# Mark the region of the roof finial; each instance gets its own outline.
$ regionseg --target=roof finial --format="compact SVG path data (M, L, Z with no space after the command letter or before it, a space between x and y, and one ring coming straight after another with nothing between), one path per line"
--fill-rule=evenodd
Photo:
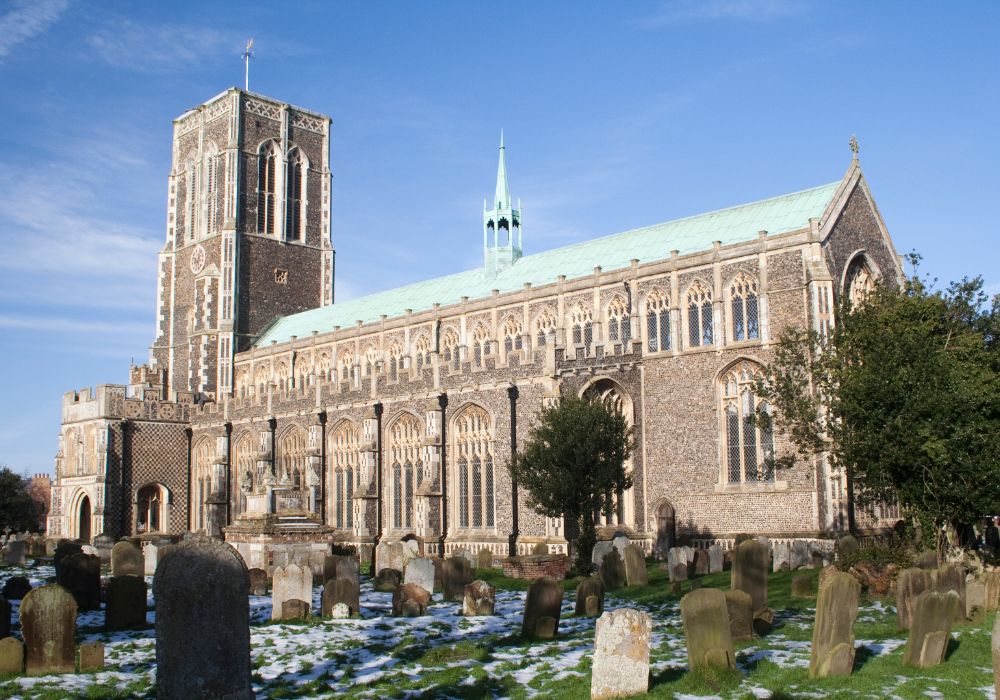
M500 139L500 148L503 149L504 147L504 141L503 128L501 128Z
M849 144L851 150L853 154L853 159L856 160L858 159L859 145L855 135L852 134Z

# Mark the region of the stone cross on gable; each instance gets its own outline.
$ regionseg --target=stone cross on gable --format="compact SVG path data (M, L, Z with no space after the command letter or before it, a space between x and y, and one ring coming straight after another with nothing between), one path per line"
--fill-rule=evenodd
M859 145L855 135L852 136L849 142L849 145L853 154L854 158L857 158L859 150Z

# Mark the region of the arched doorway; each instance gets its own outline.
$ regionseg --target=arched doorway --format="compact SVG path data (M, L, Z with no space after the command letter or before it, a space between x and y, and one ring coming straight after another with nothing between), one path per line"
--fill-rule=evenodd
M91 539L91 508L90 501L88 496L83 496L79 503L78 510L78 539L83 542L89 543Z
M656 514L656 527L657 535L655 548L661 558L665 558L668 551L674 544L675 536L675 508L668 502L663 502L657 507Z

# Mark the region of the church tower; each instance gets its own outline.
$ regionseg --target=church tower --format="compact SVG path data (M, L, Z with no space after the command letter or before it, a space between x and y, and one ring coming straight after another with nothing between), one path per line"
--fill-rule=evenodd
M513 208L507 177L503 134L501 130L496 188L491 209L484 199L483 223L484 227L484 264L487 275L494 275L514 263L522 254L521 207L519 199L517 208Z
M156 336L150 348L152 370L166 375L167 399L178 391L198 392L218 398L232 391L233 355L248 348L257 336L279 317L333 303L333 250L330 239L329 117L236 88L232 88L174 120L172 162L169 180L166 242L158 257L157 316Z

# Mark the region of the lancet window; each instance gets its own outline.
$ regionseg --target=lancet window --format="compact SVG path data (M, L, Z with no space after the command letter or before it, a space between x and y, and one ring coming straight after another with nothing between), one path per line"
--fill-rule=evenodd
M494 466L492 422L489 414L481 407L473 405L462 411L456 419L453 429L455 462L458 484L457 508L459 526L463 528L491 528L495 526Z
M709 346L714 343L712 298L711 290L700 281L696 281L689 287L686 297L688 333L688 343L690 347Z
M574 345L582 344L589 347L592 342L593 337L592 322L592 313L590 309L579 303L571 313L571 321L573 340Z
M279 467L278 480L281 485L290 485L294 488L304 488L306 484L306 477L308 466L307 438L304 430L296 426L289 430L281 439L279 454Z
M394 529L413 528L414 522L415 490L420 485L423 470L422 459L423 423L412 414L404 414L392 424L389 430L388 462L392 477L392 522Z
M760 369L746 361L739 363L723 376L721 391L724 418L725 470L727 481L732 484L770 482L774 481L774 439L770 420L759 420L759 412L771 416L771 406L755 397L753 390L754 381L760 374Z
M555 319L546 309L535 318L535 335L537 347L541 347L547 345L548 337L555 332Z
M458 344L458 336L453 329L448 329L444 334L442 342L442 351L446 365L450 366L454 369L459 369L461 365L460 350Z
M628 305L625 299L621 296L616 295L611 301L608 306L607 314L608 318L608 337L610 341L615 342L627 343L631 339L630 317Z
M277 149L274 143L269 141L262 145L258 154L257 219L257 228L258 232L272 235L276 233L275 229L276 203L275 196L276 192L277 172L279 165Z
M759 313L758 288L756 279L745 273L741 272L733 281L730 286L731 314L731 323L732 337L734 341L752 340L760 338Z
M191 526L193 531L205 529L207 525L207 509L206 502L212 491L212 469L214 457L214 450L211 442L208 438L204 438L195 445L192 468L192 497L194 501L192 509L192 522Z
M504 347L506 354L516 350L521 350L523 347L523 335L522 325L513 316L509 316L505 321L502 327L502 331L504 339Z
M484 358L489 352L489 333L484 325L479 324L476 328L473 335L473 352L475 365L479 367L483 366Z
M388 372L390 381L397 381L399 376L399 372L402 368L402 347L397 343L393 343L390 347L388 353Z
M286 189L286 235L288 240L299 241L303 240L304 236L305 202L304 194L307 169L307 162L300 149L295 148L288 154Z
M350 529L354 527L353 506L353 498L358 476L359 452L359 433L357 428L352 422L344 421L332 433L329 440L329 451L332 473L334 526L339 529Z
M418 369L430 364L430 342L426 335L419 336L414 344L414 357L416 365Z
M671 349L671 328L669 304L667 295L661 289L653 289L646 298L646 319L647 349L651 352L667 351Z

